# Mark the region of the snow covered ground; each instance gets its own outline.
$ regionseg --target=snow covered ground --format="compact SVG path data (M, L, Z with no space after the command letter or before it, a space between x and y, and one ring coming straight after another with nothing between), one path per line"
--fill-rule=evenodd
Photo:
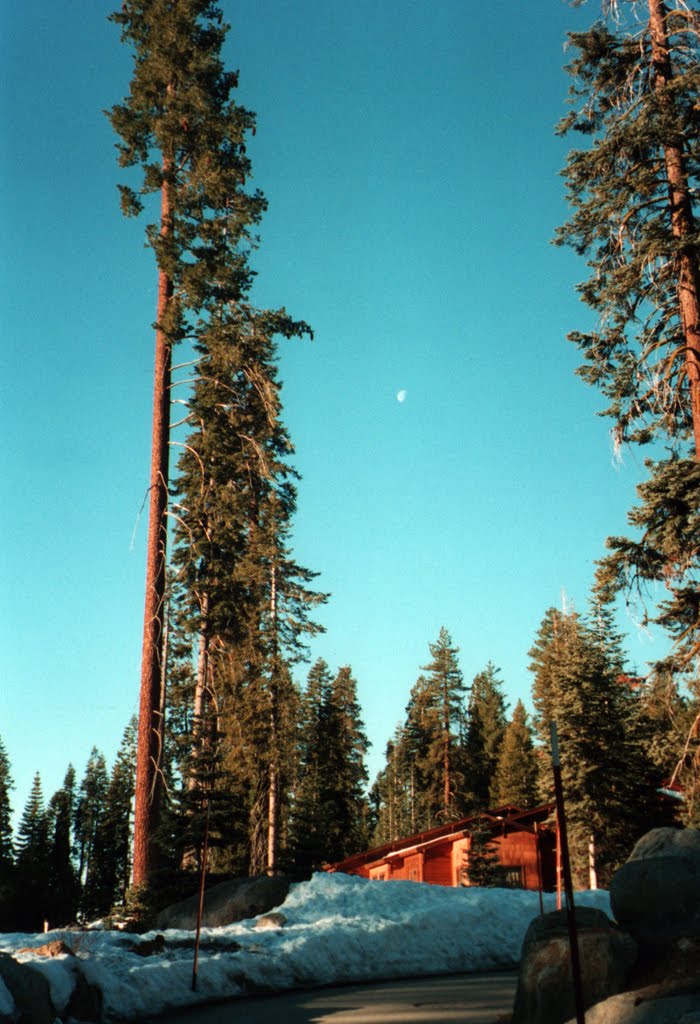
M293 885L280 911L288 919L282 927L256 929L256 918L202 932L197 991L192 993L193 932L166 930L164 950L148 957L135 954L133 945L156 938L154 932L139 937L116 931L52 932L48 935L0 934L0 949L40 969L49 981L53 1002L59 1011L66 1006L74 983L68 955L49 959L17 950L38 947L51 940L63 939L77 954L85 977L103 991L107 1019L147 1016L175 1007L246 994L253 990L277 991L328 984L510 968L518 962L524 934L531 919L539 913L538 893L515 890L441 887L400 881L377 882L339 874L318 873L309 881ZM607 892L579 892L576 902L610 912ZM12 997L0 980L0 1016L12 1011ZM545 896L545 910L556 909L554 896Z

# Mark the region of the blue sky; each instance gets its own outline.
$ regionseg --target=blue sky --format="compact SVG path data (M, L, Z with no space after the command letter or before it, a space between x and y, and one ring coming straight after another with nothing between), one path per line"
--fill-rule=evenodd
M575 10L563 2L360 0L341 5L322 0L225 0L228 66L240 69L239 101L258 113L258 132L251 146L255 183L270 200L256 256L255 298L261 305L284 306L314 327L315 341L285 343L280 352L285 412L302 478L294 540L297 560L320 573L319 586L333 595L321 618L328 631L312 647L334 667L352 664L372 749L372 775L442 624L453 634L467 681L490 660L500 667L508 699L529 698L528 651L546 608L567 598L583 609L605 536L622 532L642 466L633 452L615 467L600 398L574 376L577 354L564 335L590 321L574 290L587 273L583 261L549 243L566 212L560 172L569 143L554 136L554 125L566 109L565 34L598 16L596 2ZM155 276L141 221L125 221L119 213L114 138L103 112L129 90L130 58L103 2L27 0L0 11L0 172L3 198L1 399L2 669L0 727L16 780L15 807L21 811L35 770L41 772L46 797L59 786L69 760L81 775L93 743L112 761L123 729L138 703L145 523L138 520L148 475ZM664 636L640 636L632 621L623 622L634 668L666 651Z

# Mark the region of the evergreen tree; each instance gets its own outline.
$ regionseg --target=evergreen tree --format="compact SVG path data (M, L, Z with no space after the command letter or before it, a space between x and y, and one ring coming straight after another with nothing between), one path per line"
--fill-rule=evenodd
M673 639L676 671L680 672L692 664L699 650L697 625L700 620L700 564L696 555L700 547L700 463L672 456L668 460L646 461L651 477L636 488L641 502L628 513L628 521L635 529L636 539L614 536L605 542L611 553L599 561L597 576L597 593L602 600L611 604L620 590L628 595L627 604L638 603L638 616L642 624L656 623L666 629ZM649 598L655 589L667 595L650 608Z
M437 823L442 806L441 799L445 789L441 785L439 766L435 762L435 749L441 738L441 721L434 686L421 674L411 690L404 724L394 751L391 769L395 800L402 794L394 809L394 828L399 831L392 838L399 838L403 835L432 827Z
M319 658L310 669L301 703L299 777L295 795L293 816L294 862L298 873L305 875L318 868L327 860L327 837L331 828L330 816L332 809L326 799L326 781L324 774L330 758L328 721L331 702L330 697L333 678L327 663Z
M417 805L416 780L416 763L407 761L408 751L404 727L397 726L393 738L387 744L385 751L385 767L379 771L370 791L370 800L373 823L373 844L378 845L397 840L418 830L419 813Z
M466 690L457 657L459 651L452 643L449 633L443 627L435 644L428 645L433 659L423 670L411 691L404 722L397 728L394 738L387 746L387 765L379 774L372 789L375 819L375 840L382 842L431 828L447 820L454 820L465 814L468 807L464 791L467 766L465 752L466 712L464 701Z
M14 786L9 758L3 742L0 737L0 931L10 931L13 925L14 905L14 851L12 827L12 811L10 794Z
M498 676L498 670L490 661L484 670L475 676L471 687L467 709L467 723L465 749L467 776L465 786L468 790L468 804L472 809L483 810L489 807L493 797L494 783L502 741L506 726L506 705L502 690L502 683Z
M678 673L675 660L671 658L668 662L657 662L648 677L641 682L640 699L640 728L645 748L659 777L666 785L677 782L682 786L684 800L678 807L679 816L687 824L697 828L700 821L700 777L699 740L693 727L699 710L698 701L693 692L695 685L694 672Z
M275 871L285 832L291 777L283 762L290 753L297 696L289 668L306 654L304 638L320 630L310 617L314 607L326 597L309 589L315 575L294 562L287 543L296 502L293 471L286 461L293 448L282 422L272 330L289 336L301 328L281 313L260 312L240 303L219 314L198 342L201 358L189 410L198 427L189 437L179 464L180 474L176 484L178 524L175 530L176 606L181 631L197 644L197 671L191 680L191 772L198 757L217 750L230 771L228 778L217 769L218 787L237 785L248 816L251 872ZM211 744L215 732L220 742Z
M50 909L49 870L49 846L48 823L40 776L37 772L34 778L18 829L15 879L18 896L15 917L17 931L41 931Z
M534 676L533 698L537 712L535 723L544 745L549 749L549 724L556 721L562 758L562 781L565 795L572 869L577 885L588 886L589 852L593 849L599 884L606 884L615 868L625 859L636 839L654 823L656 781L653 768L642 747L639 723L639 701L625 674L619 640L609 616L597 609L591 624L574 612L558 613L549 609L531 653ZM543 758L543 767L549 775L549 758ZM543 789L551 785L545 775Z
M369 746L361 716L361 710L357 700L356 685L350 666L340 667L330 687L329 700L328 764L326 768L326 790L323 798L330 804L328 817L330 821L328 859L334 862L366 848L369 839L368 822L368 805L366 792L368 777L364 759Z
M464 699L466 691L457 656L460 650L454 646L447 630L443 627L440 631L437 642L429 645L432 661L422 669L426 674L426 686L437 721L428 756L430 766L428 782L431 803L437 817L444 821L459 818L464 810L463 790L464 784L464 767L460 741L464 718Z
M155 832L161 778L158 769L162 743L163 646L167 534L168 460L172 350L180 340L209 332L248 291L253 276L247 260L266 201L259 192L247 193L244 185L251 171L244 141L255 125L254 116L231 99L238 75L224 70L220 56L226 33L219 8L209 0L126 0L111 18L121 27L121 38L133 51L134 69L129 95L108 113L119 139L120 166L142 168L140 187L120 186L122 208L128 216L140 213L149 194L160 194L160 222L147 227L147 238L155 253L158 272L154 404L144 636L134 829L134 884L148 883L156 859Z
M10 799L11 792L14 787L9 759L2 738L0 738L0 881L4 880L7 874L12 868L14 860L12 830L12 809Z
M465 858L465 862L462 873L462 880L464 885L483 887L496 887L504 885L504 873L501 867L492 829L486 819L479 817L470 827L470 846Z
M592 140L588 148L570 152L564 173L573 214L557 235L557 241L589 256L593 275L580 289L583 299L599 317L598 326L590 332L572 334L586 361L580 372L584 379L600 388L611 403L608 409L618 441L644 444L654 437L680 444L688 438L697 454L700 435L700 319L698 254L693 206L700 156L698 24L692 4L676 4L669 11L662 0L647 0L648 21L641 20L641 6L626 5L612 26L599 22L586 32L569 34L574 57L567 69L572 79L570 94L575 109L559 124L560 135L574 131Z
M93 876L91 898L94 913L101 916L108 914L116 903L123 900L129 883L131 860L131 819L135 782L134 772L137 732L137 721L134 717L125 728L105 793L103 810L96 825L95 847L99 854L99 859Z
M108 775L104 755L93 746L79 789L75 809L74 827L78 867L78 876L82 886L81 912L88 917L98 915L103 911L100 896L100 864L105 853L104 846L104 833L99 828L104 814L105 801L108 785Z
M573 110L559 125L561 133L576 132L591 140L587 148L570 152L564 173L573 214L556 239L588 257L593 276L579 288L583 299L598 316L595 329L571 334L586 360L578 373L606 396L616 445L658 443L654 458L646 461L649 479L638 487L640 505L629 514L636 538L612 537L598 571L598 597L611 602L621 590L629 601L641 599L641 621L660 623L674 637L677 672L692 664L700 648L700 600L698 596L698 540L700 429L700 269L695 205L700 178L700 109L699 12L696 4L646 0L646 4L615 6L617 18L570 36L574 57L569 66ZM658 584L666 588L666 597L657 604Z
M77 796L75 771L72 765L68 766L62 786L50 799L47 811L47 817L49 837L49 852L48 856L49 872L50 905L48 915L52 923L59 925L69 925L75 920L80 900L80 887L73 859L73 826Z
M538 766L533 744L532 732L528 720L528 716L522 701L518 699L511 719L505 730L491 792L492 804L496 806L513 805L524 810L535 806L537 799L537 784Z

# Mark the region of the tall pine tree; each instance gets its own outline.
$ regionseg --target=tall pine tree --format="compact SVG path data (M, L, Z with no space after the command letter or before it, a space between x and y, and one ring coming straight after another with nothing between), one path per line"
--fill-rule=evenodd
M56 925L68 925L75 921L80 901L80 886L73 858L74 847L73 838L73 829L77 796L75 770L70 764L65 775L62 787L53 795L48 805L47 814L49 837L49 856L50 920Z
M561 134L576 132L587 141L587 147L570 152L564 172L572 214L556 239L588 258L592 276L579 287L582 298L599 318L595 329L569 335L584 354L580 375L604 394L616 445L658 443L647 463L649 478L638 487L640 503L628 516L635 536L608 538L609 554L599 563L598 596L610 602L622 591L628 602L641 602L640 619L666 627L675 642L674 657L678 671L692 664L700 648L700 608L698 562L700 423L700 270L696 208L700 163L700 12L696 3L647 0L638 4L615 5L615 16L569 38L574 56L569 65L573 110L559 125Z
M126 0L111 18L120 26L122 41L132 49L134 66L129 95L108 113L118 138L119 162L123 168L141 168L140 185L120 185L122 208L127 215L140 214L151 195L160 196L160 217L147 228L147 238L155 253L158 277L149 526L134 833L134 884L148 883L157 857L155 836L161 786L163 659L169 465L170 398L173 348L233 302L237 303L250 285L249 251L255 241L254 230L266 205L261 193L244 190L250 171L245 142L255 123L253 115L230 98L238 77L222 67L221 51L227 30L218 7L208 0Z
M369 838L368 825L369 806L365 790L367 779L364 757L368 746L356 693L356 683L349 666L342 667L334 677L325 661L319 658L309 672L301 706L299 776L294 800L292 827L296 870L304 876L328 862L337 861L365 847Z
M102 913L100 874L102 858L104 854L104 833L100 827L104 815L105 801L108 785L108 774L104 755L93 746L79 788L75 808L75 833L78 868L78 876L82 885L81 910L84 915L91 917Z
M534 807L537 801L537 787L538 765L534 750L532 732L523 702L518 699L511 719L504 732L495 774L492 781L491 792L493 806L513 805L522 809Z
M365 760L369 745L365 732L357 696L357 686L350 666L343 666L338 671L331 685L329 696L329 763L327 767L328 788L326 798L333 807L331 832L329 836L332 846L330 860L340 860L366 847L369 839L367 789L368 777Z
M44 800L40 774L34 776L32 786L17 831L17 850L15 876L17 893L21 896L17 901L15 915L16 929L22 931L42 931L44 921L49 920L50 903L50 853L48 820Z
M467 718L465 756L467 775L465 787L468 791L467 800L471 810L485 810L490 806L493 796L493 784L506 725L506 705L502 690L502 683L498 676L499 671L490 661L484 670L475 676L471 686L467 708Z
M442 626L436 642L429 645L431 660L423 669L427 688L436 717L436 728L428 755L431 778L429 782L436 817L443 821L455 820L460 817L464 809L463 793L465 782L464 762L460 740L463 732L465 687L458 659L459 649L453 645L450 633Z
M14 787L9 758L3 742L0 737L0 930L11 930L14 910L14 850L12 824L11 792Z

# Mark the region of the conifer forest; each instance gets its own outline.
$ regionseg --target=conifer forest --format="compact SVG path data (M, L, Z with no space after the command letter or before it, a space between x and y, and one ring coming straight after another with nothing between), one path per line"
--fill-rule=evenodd
M581 258L580 297L594 318L563 326L580 355L579 376L603 398L617 448L638 450L645 474L628 517L629 535L604 537L587 608L545 607L529 653L531 701L510 703L497 651L470 679L448 627L425 637L424 663L416 666L376 778L369 779L367 737L353 667L309 659L309 642L322 634L318 613L332 597L321 588L321 567L297 564L292 543L298 503L294 443L284 419L277 346L307 344L314 334L302 311L257 307L252 296L258 230L266 212L266 196L252 186L247 141L256 131L256 115L237 101L238 76L221 59L228 28L214 0L125 0L110 18L133 63L124 98L106 112L117 143L122 213L144 223L157 301L142 667L139 710L111 763L95 748L86 765L67 764L62 787L47 794L37 773L24 810L13 805L13 767L0 737L0 929L29 930L121 913L195 891L206 829L211 878L284 873L298 879L355 853L494 807L536 807L552 800L549 723L558 724L574 877L586 886L592 845L602 886L643 832L664 821L659 792L676 792L678 823L700 825L700 464L700 211L700 4L673 0L598 5L591 29L571 34L567 54L570 110L555 129L571 146L563 171L569 213L553 241ZM667 654L642 670L629 664L619 611L631 607L668 637Z

